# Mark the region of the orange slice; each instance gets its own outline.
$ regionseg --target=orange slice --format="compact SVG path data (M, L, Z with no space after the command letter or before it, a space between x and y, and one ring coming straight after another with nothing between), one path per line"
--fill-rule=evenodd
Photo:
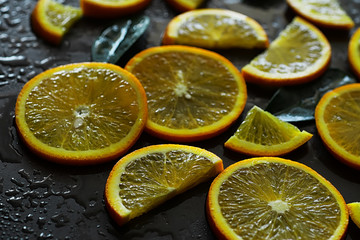
M161 204L171 198L215 176L223 170L223 164L221 159L212 153L199 148L181 145L168 144L164 145L155 145L143 148L129 154L122 158L113 168L107 180L105 190L105 202L108 210L112 218L121 226L133 218L137 217Z
M97 18L113 18L131 15L140 11L147 7L151 0L80 0L80 5L82 9L85 16Z
M254 59L241 70L246 81L260 84L280 86L281 85L291 85L303 83L311 81L322 75L329 65L331 57L331 48L329 43L325 36L313 25L298 17L296 17L280 34L270 45L268 49Z
M360 28L358 28L352 36L349 42L348 51L348 57L351 68L358 78L360 78Z
M298 14L309 21L321 27L333 28L342 29L346 29L346 30L350 29L354 26L354 22L346 12L342 9L338 0L287 0L288 5Z
M168 3L173 7L179 11L182 12L193 10L199 7L204 1L205 0L167 0Z
M78 8L64 5L52 0L39 0L36 5L32 13L31 17L33 30L41 37L47 41L55 45L60 44L64 35L68 32L75 22L79 20L82 16L82 11Z
M217 176L211 185L206 203L209 222L214 232L219 239L265 239L269 240L288 239L296 239L339 240L345 235L349 218L347 206L342 196L333 185L313 170L300 163L280 158L270 157L261 157L240 161L230 166Z
M186 12L177 16L170 21L164 33L162 43L165 44L172 44L189 45L207 48L231 48L235 47L244 48L264 48L268 46L268 38L264 30L261 25L251 18L240 13L223 9L200 9Z
M351 219L360 229L360 202L353 202L348 204L347 204L349 211Z
M133 145L140 135L146 123L147 111L146 95L140 83L134 76L118 66L102 63L77 63L57 67L46 71L36 76L25 85L18 96L15 109L16 123L20 136L28 147L37 154L51 161L66 164L83 165L99 163L115 159L122 155Z
M234 135L229 140L224 143L225 147L245 154L256 156L276 156L283 155L292 151L304 144L312 137L312 134L305 131L301 131L295 126L289 123L282 121L274 116L270 113L263 110L256 106L254 106L247 114L246 118L241 124Z
M339 87L325 94L319 102L315 110L315 119L318 132L325 145L334 156L336 158L348 165L352 167L360 170L360 130L359 126L360 118L360 83L354 83Z
M245 83L239 71L230 61L218 54L204 49L180 46L163 46L150 48L139 53L128 62L125 68L134 74L140 81L144 87L147 95L149 112L146 130L152 134L161 138L177 142L187 142L207 139L224 131L239 117L246 103L247 95Z

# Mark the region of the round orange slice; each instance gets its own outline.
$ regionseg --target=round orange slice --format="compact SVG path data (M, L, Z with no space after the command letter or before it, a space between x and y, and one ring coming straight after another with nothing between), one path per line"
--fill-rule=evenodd
M329 65L331 57L331 48L330 44L322 32L313 25L298 17L296 17L279 35L270 45L268 49L254 59L242 69L243 76L247 82L251 82L259 84L278 86L299 84L311 81L322 75Z
M140 11L147 7L151 0L80 0L80 5L82 9L85 16L97 18L113 18L131 15Z
M175 46L163 46L150 48L139 53L128 62L125 68L134 74L140 81L144 87L148 100L148 119L145 130L158 137L175 142L188 142L202 140L215 136L226 130L239 116L244 108L247 97L246 85L238 69L228 60L215 52L193 47Z
M38 35L47 41L51 43L56 45L60 44L64 35L68 32L75 22L79 20L82 16L82 12L81 9L75 7L64 5L52 0L39 0L36 5L32 13L31 17L31 21L33 29Z
M347 204L349 211L350 216L352 221L360 228L360 202L352 202Z
M359 126L360 118L360 83L354 83L339 87L325 94L319 102L315 110L315 119L318 132L326 147L334 156L336 158L348 165L352 167L360 170L360 140L359 142L360 130Z
M309 167L294 161L272 157L260 157L240 161L230 166L217 176L211 185L206 204L209 223L218 239L265 239L269 240L294 239L341 240L345 235L349 218L347 206L342 196L333 185Z
M350 29L354 26L354 22L341 6L338 0L310 0L312 1L304 0L287 0L288 5L298 14L304 18L318 26L322 27L342 29L346 30Z
M348 57L350 65L351 68L358 78L360 78L360 28L358 28L352 36L349 42L348 49Z
M162 43L167 45L171 44L188 45L206 48L232 48L236 47L243 48L266 48L268 45L268 38L265 31L258 22L251 18L240 13L223 9L200 9L186 12L177 16L170 21L164 33Z
M161 204L171 198L197 185L210 179L223 170L223 164L221 159L212 153L200 148L188 146L171 144L155 145L137 150L125 156L115 165L110 173L106 183L105 192L105 202L110 215L119 225L123 225L130 220L137 217Z
M147 106L145 92L138 80L132 74L117 66L111 64L95 63L79 63L60 66L46 71L36 76L25 85L18 96L15 109L16 123L19 134L24 142L32 151L48 160L64 164L85 165L99 163L115 159L124 154L137 140L145 126L147 115Z
M171 6L180 12L183 12L193 10L199 7L204 1L205 0L166 0Z
M289 123L280 120L270 113L263 110L256 106L255 106L247 113L246 117L232 137L225 142L224 146L232 150L249 155L256 156L279 156L290 152L296 149L311 139L312 135L305 131L301 131L295 126Z

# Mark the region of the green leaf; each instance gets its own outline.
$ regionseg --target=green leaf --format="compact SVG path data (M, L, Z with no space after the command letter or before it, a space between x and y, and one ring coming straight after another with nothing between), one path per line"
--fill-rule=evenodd
M270 100L265 110L271 113L283 121L294 122L313 120L314 116L315 108L318 102L325 93L340 86L356 82L354 77L338 69L328 69L322 77L312 82L302 85L285 87L278 89Z
M119 24L115 24L111 26L104 30L100 36L96 39L92 47L92 60L98 62L106 62L115 64L121 57L136 41L145 31L149 25L150 19L146 16L141 16L129 19L123 20Z

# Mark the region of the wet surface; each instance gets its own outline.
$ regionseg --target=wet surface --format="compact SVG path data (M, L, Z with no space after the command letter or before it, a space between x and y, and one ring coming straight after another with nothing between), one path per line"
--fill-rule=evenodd
M31 153L19 140L14 124L14 108L17 95L24 84L37 74L49 68L68 63L91 61L91 45L103 30L117 22L113 20L100 21L84 18L74 25L60 46L52 46L40 39L32 32L30 24L30 15L36 0L0 0L0 196L0 239L159 239L215 239L206 220L205 209L205 201L210 182L198 186L122 227L117 226L109 217L104 206L103 193L107 176L115 162L89 167L74 167L57 165L41 159ZM303 163L317 171L331 182L340 192L347 202L360 201L360 179L359 172L347 167L336 160L327 152L318 135L313 121L296 124L299 128L315 134L306 145L283 157ZM238 11L255 19L263 26L272 41L278 34L295 15L286 5L285 1L273 0L269 1L225 0L208 0L202 7L215 8L224 8ZM223 159L225 167L247 157L224 149L223 144L235 131L248 110L255 104L264 108L273 94L277 89L267 88L248 84L249 98L244 112L236 123L226 132L212 139L191 144L215 153ZM145 33L125 54L118 63L121 67L136 53L148 47L160 45L161 35L170 19L178 14L162 0L154 0L143 13L151 18L150 26ZM350 73L346 52L348 41L355 28L348 32L323 30L330 41L333 50L331 66ZM239 50L217 51L230 59L239 69L261 52L261 50ZM360 27L360 0L342 1L343 6L355 21L356 27ZM165 142L144 133L131 150L146 146ZM351 221L346 240L360 239L360 231ZM78 7L78 0L68 0L61 2Z

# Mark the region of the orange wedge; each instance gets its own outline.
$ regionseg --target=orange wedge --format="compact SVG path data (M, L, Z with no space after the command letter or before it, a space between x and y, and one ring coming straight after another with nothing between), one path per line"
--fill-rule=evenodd
M215 155L203 149L189 146L169 144L163 145L154 145L137 150L125 156L115 165L110 173L106 183L105 192L105 202L110 215L119 225L123 225L130 220L145 213L173 197L197 185L210 179L223 170L223 164L221 159Z
M313 170L300 163L280 158L270 157L261 157L240 161L230 166L217 176L211 185L206 204L209 223L218 239L264 239L269 240L292 239L341 240L345 235L349 218L347 206L342 196L333 185Z
M349 211L351 219L360 229L360 202L353 202L348 204L347 204Z
M229 60L214 52L198 48L178 45L180 46L163 46L150 48L139 53L127 63L125 69L133 73L140 81L144 87L147 95L149 112L146 130L157 137L176 142L189 142L207 139L223 132L238 118L244 108L247 97L246 85L239 71Z
M360 170L360 130L359 126L360 118L360 83L354 83L339 87L325 94L319 102L315 110L315 119L318 132L328 150L338 159L344 163L352 167Z
M172 44L189 45L206 48L232 48L236 47L243 48L266 48L268 45L268 38L264 30L261 25L251 18L240 13L223 9L200 9L186 12L177 16L170 21L164 33L162 43L167 45Z
M166 0L172 7L181 12L183 12L193 10L199 7L205 0Z
M278 86L299 84L311 81L322 75L329 65L331 57L331 49L330 44L324 35L315 26L300 18L296 17L279 35L270 45L268 49L254 59L242 69L243 76L247 82L251 82L259 84Z
M301 131L295 126L289 123L282 121L271 114L263 110L256 106L254 106L247 114L246 118L241 124L236 132L229 140L224 143L225 147L238 152L254 156L276 156L283 155L292 151L304 144L312 137L312 134L305 131Z
M298 14L304 18L318 26L322 27L342 29L346 30L350 29L354 26L354 22L341 6L338 0L313 0L309 1L307 0L287 0L288 5Z
M349 42L348 49L348 57L350 65L353 71L360 80L360 28L358 28L352 36Z
M147 115L147 106L145 92L138 80L132 74L117 66L111 64L95 63L79 63L60 66L46 71L36 76L25 85L18 96L15 109L16 125L20 136L27 146L35 153L48 160L64 164L85 165L99 163L115 159L124 154L137 140L145 126Z
M82 13L81 9L75 7L64 5L52 0L39 0L36 5L32 13L31 17L31 21L33 29L38 35L47 41L53 44L57 45L61 42L63 37L70 29L75 22L82 17Z
M147 7L151 0L80 0L80 5L82 9L85 16L97 18L113 18L131 15L140 11Z

